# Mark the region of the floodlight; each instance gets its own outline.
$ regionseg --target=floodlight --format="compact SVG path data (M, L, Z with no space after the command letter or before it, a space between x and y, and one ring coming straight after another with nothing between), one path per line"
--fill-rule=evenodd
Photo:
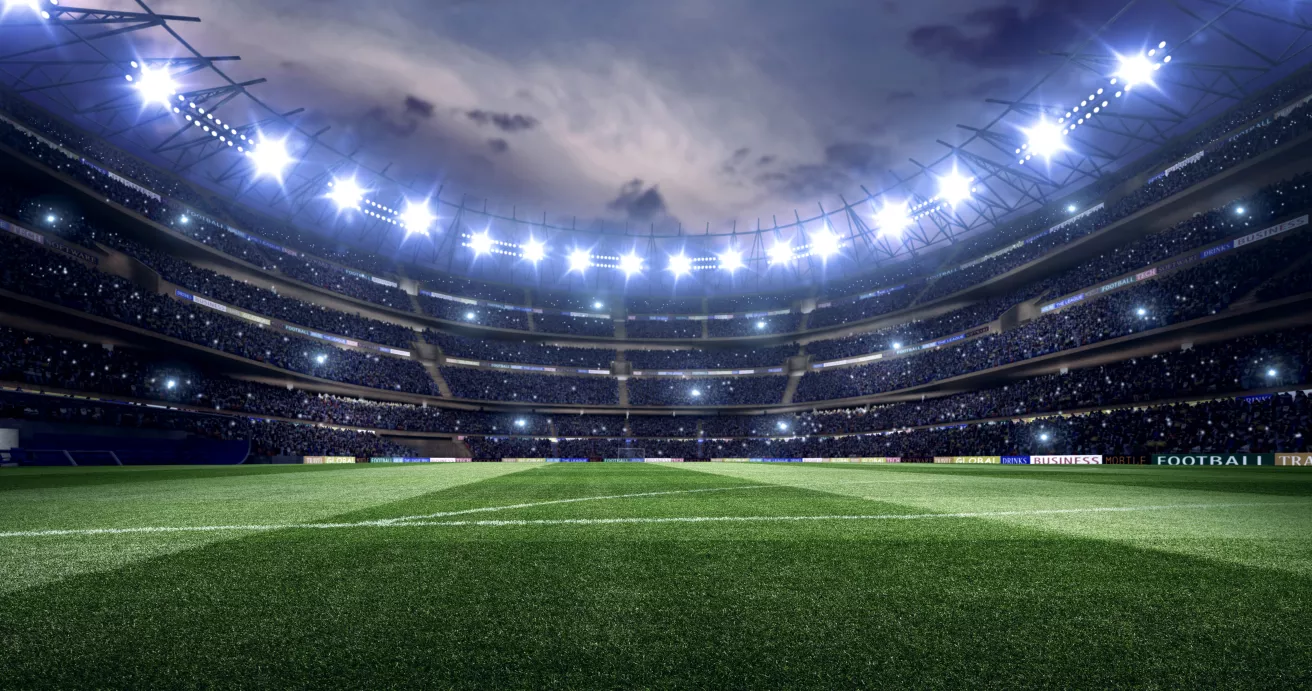
M698 389L694 388L693 390L692 388L691 395L694 397L700 397L702 392Z
M270 176L281 182L283 173L286 167L292 163L293 159L286 149L286 140L271 140L263 139L255 149L249 150L247 154L255 164L257 176Z
M320 354L315 357L316 363L321 365L325 363L328 357L324 354Z
M57 219L55 215L50 214L45 217L46 224L51 224L55 223Z
M13 8L24 8L32 10L34 12L40 12L40 4L39 0L4 0L4 9L7 11Z
M764 320L763 320L756 322L756 327L758 330L762 330L766 328L767 324Z
M973 190L972 186L973 178L960 175L954 168L953 173L938 179L939 188L938 197L950 205L955 206L961 202L971 198Z
M1075 213L1077 210L1077 206L1074 204L1069 204L1067 207L1067 211L1070 213Z
M840 239L829 230L826 229L811 237L811 241L813 252L823 258L828 258L839 251Z
M729 249L719 256L719 260L720 268L727 271L731 272L744 267L741 253L733 249Z
M516 419L514 424L518 427L522 428L526 426L526 421L523 419Z
M891 344L893 349L897 349L901 348L901 343L899 342L894 342Z
M1031 154L1042 157L1046 159L1067 148L1064 139L1064 135L1060 127L1041 118L1032 128L1023 131L1027 138L1026 146Z
M630 253L620 257L620 267L627 276L641 271L643 267L643 259L631 251Z
M1137 316L1141 317L1145 317L1147 313L1147 309L1141 307L1136 309Z
M786 431L788 428L787 422L781 420L777 422L777 427L782 431Z
M1115 76L1125 83L1126 87L1130 88L1143 84L1153 84L1153 73L1156 68L1155 64L1143 54L1128 56L1120 56L1118 68Z
M139 74L135 78L129 77L134 83L134 87L139 93L144 103L166 105L170 104L177 91L177 84L171 77L166 69L151 70L143 66Z
M177 381L173 379L168 379L165 384L166 388L167 389L171 390L177 387Z
M327 196L335 203L339 211L349 209L358 209L365 192L353 177L349 179L334 180L331 186L331 190Z
M1267 370L1266 375L1269 377L1275 377L1278 373L1276 369L1272 368L1271 368Z
M1244 215L1246 211L1244 206L1240 206L1235 209L1237 215Z
M585 271L591 264L591 256L587 251L576 249L569 256L569 267L570 271L577 271L581 273Z
M468 245L474 252L476 256L490 252L493 246L493 241L486 232L474 234L470 237Z
M399 219L406 230L407 235L414 233L422 233L427 235L430 227L436 218L427 206L427 202L415 202L407 201L407 207Z
M604 308L604 304L600 301L594 301L593 306L594 309L602 309Z
M790 244L786 242L775 243L769 250L768 253L769 260L771 265L785 263L792 259L792 249Z
M190 224L190 217L184 214L178 218L180 224L185 225Z
M470 311L471 312L466 312L464 316L465 316L466 320L468 320L472 321L476 318L476 314L474 312Z
M691 271L692 261L685 255L681 253L669 258L668 270L675 274L676 277L687 274Z
M881 236L887 236L900 237L902 233L911 223L905 203L888 202L881 208L876 217L876 222Z
M545 244L536 240L531 237L528 242L521 246L521 250L524 258L535 263L541 260L545 257Z

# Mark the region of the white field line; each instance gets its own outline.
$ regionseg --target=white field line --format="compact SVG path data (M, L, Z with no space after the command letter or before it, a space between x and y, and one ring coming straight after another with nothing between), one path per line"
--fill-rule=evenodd
M1263 502L1256 503L1188 504L1124 507L1104 507L1060 509L1014 510L1005 511L940 513L853 515L765 516L732 516L570 519L519 519L456 521L417 521L398 525L423 526L483 526L492 527L515 526L642 524L731 522L792 522L815 521L888 521L934 519L949 519L1055 515L1090 513L1110 513L1185 509L1196 510L1217 508L1267 506L1272 507L1298 505L1308 502L1287 502L1283 503Z
M1 532L0 538L107 535L154 533L237 531L268 531L290 529L326 529L416 527L436 526L441 527L480 526L489 527L528 526L748 522L863 521L903 521L907 520L983 518L1177 510L1201 510L1238 507L1277 507L1306 505L1310 502L1259 502L1249 503L1182 504L1120 507L1105 507L942 513L851 515L665 517L493 520L427 521L396 522L392 519L341 523L324 523L118 528L64 529Z
M148 533L243 531L265 531L295 528L330 529L361 527L384 527L404 522L477 513L502 511L570 503L713 492L780 487L777 485L751 485L743 486L678 490L571 498L519 504L476 508L420 515L345 523L265 524L250 525L170 526L120 528L54 529L0 532L0 538L85 535L108 535Z

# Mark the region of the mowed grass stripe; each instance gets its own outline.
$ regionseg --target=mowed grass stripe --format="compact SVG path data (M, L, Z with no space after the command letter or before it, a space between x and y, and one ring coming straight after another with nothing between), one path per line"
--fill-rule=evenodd
M950 521L811 521L802 523L597 525L565 532L554 526L325 531L292 530L262 533L0 597L0 626L7 642L0 677L15 686L181 686L203 677L220 686L370 687L412 685L460 687L769 686L1300 686L1312 668L1305 631L1309 578L1063 535L992 520L964 518ZM915 513L915 508L798 489L656 496L615 502L608 511L659 517L701 508L701 515L730 515L754 503L780 515ZM684 471L581 467L517 473L466 488L479 501L524 490L520 504L544 495L529 482L540 479L559 498L587 493L612 494L690 487L689 474L721 483L724 478ZM599 509L601 502L527 508L523 513L562 516ZM419 503L466 504L451 497Z
M119 468L82 472L76 468L16 469L21 473L11 477L9 469L0 470L0 485L29 483L26 489L0 494L0 524L6 531L60 528L211 525L238 523L296 523L320 521L371 506L380 507L442 488L478 483L492 477L530 470L536 467L511 464L462 464L442 470L409 467L347 466L326 470L315 466L230 468ZM16 590L74 575L121 567L132 562L203 546L235 535L229 531L189 531L181 534L146 531L133 535L120 535L109 542L95 535L69 536L37 546L0 539L0 592ZM115 481L106 481L104 476L117 476Z

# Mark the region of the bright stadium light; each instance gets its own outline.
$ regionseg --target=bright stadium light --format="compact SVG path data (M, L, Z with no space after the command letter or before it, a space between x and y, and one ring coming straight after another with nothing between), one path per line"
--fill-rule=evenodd
M888 202L880 210L875 219L881 236L901 237L902 233L911 223L905 203Z
M1044 432L1040 434L1040 440L1045 442L1049 440L1051 436L1046 432Z
M490 252L493 246L493 241L485 230L484 232L474 234L470 237L468 245L474 252L477 257Z
M756 327L758 330L762 330L766 328L767 324L764 320L763 320L756 322Z
M1068 204L1067 209L1068 213L1075 213L1077 210L1077 206L1074 204Z
M569 268L571 272L576 271L581 273L591 266L591 257L588 252L580 249L574 249L569 256Z
M327 197L332 200L340 211L351 209L358 209L366 191L352 178L347 179L334 180L331 185L331 189Z
M1064 139L1064 135L1061 128L1057 125L1049 122L1041 118L1032 128L1023 131L1027 139L1026 147L1031 154L1046 159L1067 148Z
M598 309L599 310L604 308L604 304L600 301L594 301L593 306L594 309Z
M1267 370L1266 375L1269 377L1273 377L1277 376L1278 373L1276 369L1272 368L1271 368Z
M465 313L465 319L473 322L476 318L476 313L471 311Z
M190 217L184 214L179 217L179 223L183 225L188 225L190 222Z
M1241 216L1245 214L1246 210L1244 206L1240 206L1235 209L1236 214Z
M954 207L958 204L971 198L973 191L973 178L960 175L955 169L950 174L938 179L939 190L938 197Z
M57 219L55 215L49 213L45 218L46 224L51 224L55 223Z
M727 271L732 272L743 267L744 265L741 253L733 249L728 249L718 257L720 268Z
M702 392L698 389L694 388L693 390L692 388L691 395L694 397L700 397Z
M897 349L901 348L901 343L899 342L894 342L891 344L893 349Z
M677 277L690 273L692 266L692 260L680 252L680 254L669 257L668 270L673 273Z
M168 379L165 384L166 388L170 390L174 389L177 385L177 381L174 379Z
M177 84L165 69L151 70L143 66L139 74L134 78L129 75L129 80L133 81L135 87L145 104L169 105L177 91Z
M778 429L782 431L787 431L788 427L787 422L780 420L777 424Z
M823 258L827 258L833 255L839 251L840 241L838 237L828 229L825 229L811 237L811 241L813 252Z
M328 357L324 354L318 354L315 358L315 362L321 365L325 363Z
M263 139L255 149L246 152L255 164L257 176L268 176L276 179L281 183L284 169L294 161L286 148L286 140L271 140Z
M544 258L546 251L545 244L531 237L521 248L522 253L524 258L534 263L536 263Z
M1142 318L1147 316L1147 310L1141 307L1136 309L1136 315Z
M643 259L631 251L630 253L620 257L620 269L628 276L642 271L643 267Z
M400 220L408 235L414 233L421 233L427 235L430 227L436 218L427 206L427 202L415 202L407 201L406 210L400 215Z
M1130 56L1119 56L1119 64L1115 76L1124 83L1126 88L1131 88L1143 84L1153 84L1153 73L1157 68L1154 62L1141 53Z
M515 426L522 428L526 426L526 420L521 418L515 420Z
M40 4L39 0L4 0L4 9L7 11L11 9L29 9L36 13L40 13Z
M790 244L786 242L779 242L772 246L768 252L769 261L771 265L786 263L792 259L793 252Z

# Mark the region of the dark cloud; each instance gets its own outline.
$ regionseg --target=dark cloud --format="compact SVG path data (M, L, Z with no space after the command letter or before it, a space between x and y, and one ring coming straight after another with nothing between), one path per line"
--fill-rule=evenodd
M1079 24L1079 18L1087 16L1101 4L1085 0L1039 0L1029 12L1014 4L1000 4L971 11L958 24L931 24L915 28L908 34L908 44L912 50L926 57L939 58L978 67L1011 67L1032 63L1041 50L1058 48L1071 39Z
M864 142L836 142L825 147L822 162L801 164L755 175L754 181L768 189L775 194L793 201L812 201L817 198L844 192L869 181L892 162L893 156L890 150Z
M487 141L488 146L494 153L501 154L507 152L509 149L509 144L505 139L497 138L492 138Z
M501 113L476 109L463 112L466 118L481 126L492 126L504 132L513 133L532 129L540 124L539 120L531 116L520 114Z
M425 119L431 118L435 111L435 104L429 101L425 100L413 95L407 95L404 100L404 110L405 114Z
M655 185L646 188L641 179L633 179L623 185L617 197L607 204L608 209L622 212L629 220L648 220L668 213L664 199Z

